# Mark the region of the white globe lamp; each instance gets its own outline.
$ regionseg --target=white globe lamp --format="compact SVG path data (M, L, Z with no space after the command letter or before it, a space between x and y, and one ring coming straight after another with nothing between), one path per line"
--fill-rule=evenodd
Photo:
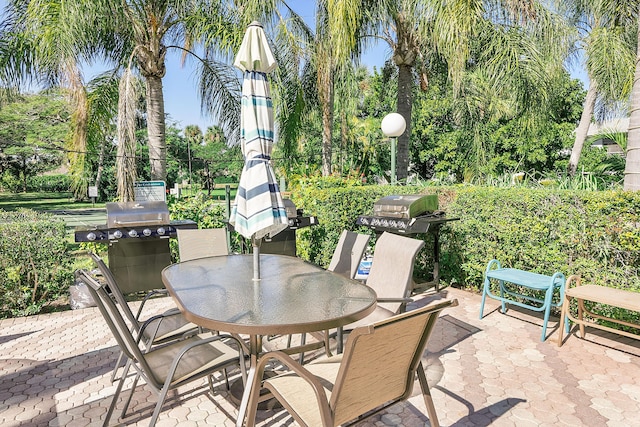
M390 113L383 118L381 125L381 129L384 134L385 135L391 138L391 185L396 184L396 149L397 137L403 134L406 128L406 122L402 115L398 113Z

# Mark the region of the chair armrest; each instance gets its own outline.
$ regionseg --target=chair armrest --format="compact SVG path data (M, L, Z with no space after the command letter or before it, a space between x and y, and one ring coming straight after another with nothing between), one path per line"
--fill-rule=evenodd
M154 341L159 330L162 322L165 319L181 315L180 311L177 309L171 309L164 313L153 316L145 320L140 329L136 338L136 341L138 344L144 335L144 331L153 324L156 330L151 331L149 336L152 343ZM186 332L182 335L182 339L187 338L197 334L199 329L195 326L194 328ZM185 319L185 324L189 323Z
M318 378L287 354L281 351L272 351L262 355L256 368L256 379L251 386L249 401L250 406L247 412L248 416L255 416L255 406L260 396L260 391L262 384L265 367L271 360L277 360L283 365L288 368L309 384L315 393L324 425L329 425L331 421L330 416L329 400L322 384Z
M164 296L168 296L168 291L165 289L156 289L158 290L153 290L146 294L141 303L139 307L135 318L139 320L143 310L144 306L149 299L156 297Z
M246 357L242 346L239 340L234 336L226 334L222 335L213 335L208 338L203 338L197 341L193 341L183 347L174 359L169 371L168 376L172 380L178 365L183 358L193 349L206 344L224 339L229 339L235 342L239 355L239 361L243 361ZM244 369L242 369L244 377Z
M293 347L289 347L284 349L278 350L288 355L303 353L308 351L315 350L319 349L325 346L325 344L322 340L317 342L313 342L306 344Z
M413 298L386 298L382 297L380 298L376 298L377 303L378 302L387 303L393 302L400 303L409 303L413 302Z

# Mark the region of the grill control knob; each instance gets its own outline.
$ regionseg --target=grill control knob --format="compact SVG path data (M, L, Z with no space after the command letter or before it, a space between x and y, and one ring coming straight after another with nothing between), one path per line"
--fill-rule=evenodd
M138 237L138 234L136 230L134 229L133 229L128 232L128 235L133 238Z
M113 234L114 238L119 239L123 236L122 232L119 230L115 230Z
M146 228L142 230L142 232L144 236L148 237L151 236L152 232L150 229Z
M157 229L157 231L158 235L162 236L166 234L166 232L165 228L161 227Z
M91 232L86 235L87 240L92 241L96 240L97 237L95 233Z

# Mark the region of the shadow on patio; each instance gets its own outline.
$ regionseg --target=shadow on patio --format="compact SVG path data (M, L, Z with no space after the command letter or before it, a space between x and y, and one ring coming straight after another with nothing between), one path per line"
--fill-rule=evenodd
M416 299L416 307L438 298L455 297L461 304L444 312L437 324L423 358L440 422L448 426L553 426L561 424L580 426L622 425L640 427L640 342L587 329L587 340L578 339L574 328L562 347L557 346L554 328L545 342L539 342L541 319L529 312L512 309L505 315L495 311L498 305L488 305L484 319L478 320L480 295L449 287L438 294L426 294ZM80 310L0 321L0 421L3 426L38 425L97 425L105 414L115 387L108 379L118 354L115 342L96 308ZM209 395L204 380L201 385L177 390L165 404L158 425L201 425L234 426L237 412L221 381L216 386L216 396ZM428 421L418 386L409 400L358 424L362 426L424 426ZM136 388L128 417L121 422L125 425L147 425L157 397L143 383ZM284 426L295 425L285 411L261 411L258 418L261 426ZM158 311L173 304L170 299L154 302Z

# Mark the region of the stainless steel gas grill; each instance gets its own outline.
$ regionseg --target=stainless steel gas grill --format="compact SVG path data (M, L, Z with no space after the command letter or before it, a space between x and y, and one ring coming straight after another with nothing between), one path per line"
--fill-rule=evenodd
M305 216L302 209L297 209L294 203L289 199L283 199L288 219L289 224L287 228L276 235L272 237L265 237L261 243L260 249L260 253L288 255L293 256L297 256L296 243L296 230L307 227L318 225L318 219L314 216ZM248 253L251 245L249 241L245 241L243 252ZM232 231L234 230L232 225L227 224L229 229Z
M160 271L171 263L171 259L168 239L176 236L176 229L181 228L197 228L197 224L191 220L170 221L168 208L165 201L146 201L144 202L119 202L106 204L107 218L107 225L90 228L77 228L75 232L75 242L95 242L108 244L109 267L118 281L124 293L163 288Z
M439 292L439 278L440 280L439 261L440 248L439 239L439 233L441 226L447 222L459 220L459 218L447 218L444 212L439 210L437 195L394 195L384 197L376 202L373 207L373 215L361 215L357 219L355 224L368 227L374 230L378 236L386 231L396 234L410 235L430 233L434 238L433 251L433 278L431 282L419 284L414 289L415 291L433 286Z

